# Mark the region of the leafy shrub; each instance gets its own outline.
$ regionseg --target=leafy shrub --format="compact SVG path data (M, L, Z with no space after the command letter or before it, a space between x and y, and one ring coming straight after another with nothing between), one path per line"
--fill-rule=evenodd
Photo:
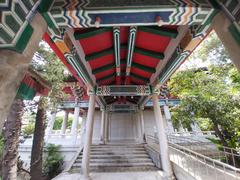
M34 132L35 127L35 123L33 122L29 122L25 127L24 125L22 132L23 132L23 136L26 137L32 135Z
M63 167L63 157L59 151L60 146L59 146L52 144L48 144L46 148L46 156L44 160L44 174L48 176L51 179L58 175L62 171Z

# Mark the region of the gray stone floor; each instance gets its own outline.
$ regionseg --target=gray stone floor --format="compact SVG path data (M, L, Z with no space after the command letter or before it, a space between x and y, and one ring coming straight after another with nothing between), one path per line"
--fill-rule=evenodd
M92 173L90 174L91 180L163 180L161 171L150 171L146 172L126 172L108 173ZM73 174L65 173L66 174L61 174L61 175L53 179L54 180L86 180L82 178L81 179L81 175L76 173L77 174Z

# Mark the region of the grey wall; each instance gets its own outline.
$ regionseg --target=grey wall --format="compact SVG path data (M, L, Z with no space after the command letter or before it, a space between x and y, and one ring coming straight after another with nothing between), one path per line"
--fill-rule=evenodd
M134 125L135 117L133 113L112 113L110 116L110 141L119 140L135 140L135 139L136 134L134 129L135 123Z
M121 140L133 140L133 141L137 140L140 136L139 127L137 124L139 120L136 118L140 117L135 113L111 113L110 118L109 116L110 121L109 130L109 134L110 140L114 141ZM153 135L156 130L156 124L153 110L151 109L147 109L143 111L144 121L145 134ZM94 121L93 138L93 142L96 143L100 142L101 121L101 111L96 109L95 114ZM164 118L164 114L162 112L163 116Z

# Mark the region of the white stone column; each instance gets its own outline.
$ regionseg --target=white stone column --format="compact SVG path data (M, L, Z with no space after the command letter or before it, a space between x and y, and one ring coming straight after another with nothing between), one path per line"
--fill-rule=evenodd
M108 114L107 127L107 141L109 142L111 139L110 140L111 136L111 113L113 112L109 112Z
M65 111L65 113L61 128L61 134L64 135L65 135L66 130L67 126L68 119L69 113L68 111Z
M109 139L108 135L109 137L109 129L108 131L109 125L108 126L109 119L108 121L109 116L109 112L107 111L105 112L105 116L104 131L104 143L105 145L108 141Z
M13 101L15 97L19 86L32 60L32 57L39 47L39 43L42 39L43 34L47 31L47 24L43 17L40 13L36 13L30 23L30 24L33 29L33 33L23 52L19 53L13 50L1 49L0 56L0 93L0 133L1 133L4 122L6 119L11 106Z
M220 12L214 17L212 23L212 27L215 31L219 38L222 42L224 46L228 52L230 56L230 58L239 70L240 70L240 60L239 58L240 46L237 41L238 40L234 38L230 32L229 28L232 23L226 16L223 12Z
M102 109L101 122L100 138L100 141L104 144L105 144L104 141L104 137L105 131L104 133L105 129L105 114L106 114L104 109Z
M56 111L55 111L51 113L51 117L49 121L48 122L46 130L46 140L47 142L49 138L52 133L53 128L55 121L57 112L56 114Z
M168 134L170 134L174 133L174 130L171 117L171 112L170 114L169 107L166 105L163 106L165 118L166 120L167 130Z
M140 111L140 115L141 127L141 141L144 142L145 142L145 133L144 120L143 111L143 107Z
M82 120L81 128L80 135L80 146L82 147L84 145L86 134L86 113L83 113Z
M71 128L71 132L73 143L74 144L76 144L78 132L78 124L79 120L80 108L77 104L78 103L76 103L74 111L74 116Z
M163 124L163 119L159 103L158 95L157 94L153 94L152 97L154 109L154 113L156 122L157 129L159 142L160 150L161 163L165 178L167 179L171 179L173 178L173 174L171 165L170 161L168 145L167 138L165 131L164 122Z
M142 135L141 121L140 117L141 119L140 114L140 112L137 112L136 117L136 122L138 135L138 139L137 137L139 143L142 143L143 142Z
M94 94L90 94L89 97L89 104L87 117L86 128L86 134L85 139L83 152L82 165L81 169L82 171L83 179L90 179L89 174L89 167L90 155L90 151L92 142L92 138L93 128L94 120L95 102L95 96Z

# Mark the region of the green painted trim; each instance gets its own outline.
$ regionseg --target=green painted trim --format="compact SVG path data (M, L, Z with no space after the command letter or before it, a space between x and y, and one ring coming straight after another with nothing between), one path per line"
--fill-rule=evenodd
M50 8L54 0L41 0L39 6L38 7L38 11L41 13L47 12Z
M115 71L114 73L101 78L97 79L96 82L98 83L102 81L106 80L113 77L114 75L115 77Z
M55 34L59 34L58 28L57 28L53 22L48 14L49 13L41 13L43 17L47 23L49 27L53 30Z
M132 73L130 75L135 78L139 79L145 82L145 83L149 83L150 82L149 79L136 74Z
M134 67L142 70L150 73L155 73L156 72L155 68L150 67L142 65L143 64L137 64L139 63L132 62L132 67Z
M14 47L6 48L14 51L15 51L19 53L22 53L25 49L28 43L32 36L34 30L30 24L27 24L27 25L20 36Z
M217 9L221 9L221 7L219 3L217 2L219 1L214 0L210 0L208 1L213 7L213 8Z
M115 53L114 52L113 48L108 48L110 49L106 49L102 51L90 54L85 56L85 60L87 61L91 61L91 60L107 55Z
M178 31L174 29L170 29L162 27L154 26L141 26L140 25L139 30L142 31L158 35L165 36L173 38L176 38L178 34Z
M92 73L95 74L100 73L107 70L111 69L115 67L115 63L113 63L103 66L100 67L92 70Z
M210 25L210 24L215 16L216 16L219 11L214 9L210 16L208 18L204 23L204 25L203 23L197 31L197 33L199 33L203 32L206 27L206 26Z
M238 44L239 46L240 44L240 32L239 31L234 24L231 24L228 28L229 31L235 40Z
M151 57L158 59L162 59L161 60L165 58L163 57L165 57L163 53L153 51L140 48L135 47L135 48L134 52L137 53Z
M16 97L20 99L28 100L32 100L35 96L37 92L35 89L30 87L26 84L25 83L21 83L18 89Z
M94 36L102 33L111 31L112 33L112 28L110 27L106 27L102 28L98 28L88 32L84 32L82 33L76 31L75 33L74 31L74 38L77 40L88 38L92 36Z

